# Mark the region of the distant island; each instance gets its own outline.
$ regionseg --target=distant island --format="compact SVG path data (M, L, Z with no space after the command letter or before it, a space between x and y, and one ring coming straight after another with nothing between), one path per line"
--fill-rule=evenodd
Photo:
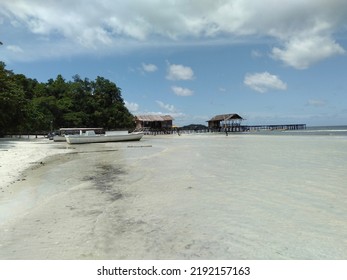
M182 130L199 131L204 131L208 130L208 127L204 125L200 124L192 124L184 126L183 126L178 129Z

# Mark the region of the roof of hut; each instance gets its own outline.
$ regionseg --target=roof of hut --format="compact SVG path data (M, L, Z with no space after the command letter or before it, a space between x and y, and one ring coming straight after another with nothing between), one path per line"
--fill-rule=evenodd
M169 115L138 115L134 117L137 119L135 120L151 122L158 121L170 121L174 119Z
M227 120L238 119L242 120L243 119L240 115L236 114L224 114L220 115L217 115L215 116L211 119L208 121L223 121Z

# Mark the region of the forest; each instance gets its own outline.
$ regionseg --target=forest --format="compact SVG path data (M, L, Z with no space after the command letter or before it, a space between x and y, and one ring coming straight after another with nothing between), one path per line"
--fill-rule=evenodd
M101 127L107 130L124 129L130 129L134 128L134 117L125 106L121 93L121 89L114 83L102 77L98 76L94 81L87 78L82 78L78 75L73 76L71 81L66 81L60 74L54 79L50 79L45 83L39 82L35 79L28 78L22 74L16 74L12 71L7 69L5 63L0 62L0 136L15 134L45 134L63 127Z

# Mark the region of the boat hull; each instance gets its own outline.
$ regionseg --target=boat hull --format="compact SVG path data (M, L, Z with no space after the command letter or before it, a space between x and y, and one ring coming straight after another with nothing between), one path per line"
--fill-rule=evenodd
M144 134L142 133L129 133L131 134L121 135L123 134L115 135L67 135L66 138L67 143L72 144L77 144L96 143L113 142L134 141L138 141L142 138Z
M53 141L56 142L65 142L66 140L65 136L60 135L57 135L53 136Z

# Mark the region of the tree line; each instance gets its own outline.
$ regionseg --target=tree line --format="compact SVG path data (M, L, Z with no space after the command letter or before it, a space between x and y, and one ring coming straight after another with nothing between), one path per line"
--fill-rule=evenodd
M121 89L114 83L102 77L98 76L95 80L83 79L78 75L73 76L71 81L66 81L60 74L54 79L50 79L45 83L39 82L35 79L28 78L22 74L16 74L12 71L6 69L6 64L0 61L0 137L9 134L30 134L45 133L63 127L102 127L107 130L118 129L130 129L134 128L134 117L128 110L121 95Z

